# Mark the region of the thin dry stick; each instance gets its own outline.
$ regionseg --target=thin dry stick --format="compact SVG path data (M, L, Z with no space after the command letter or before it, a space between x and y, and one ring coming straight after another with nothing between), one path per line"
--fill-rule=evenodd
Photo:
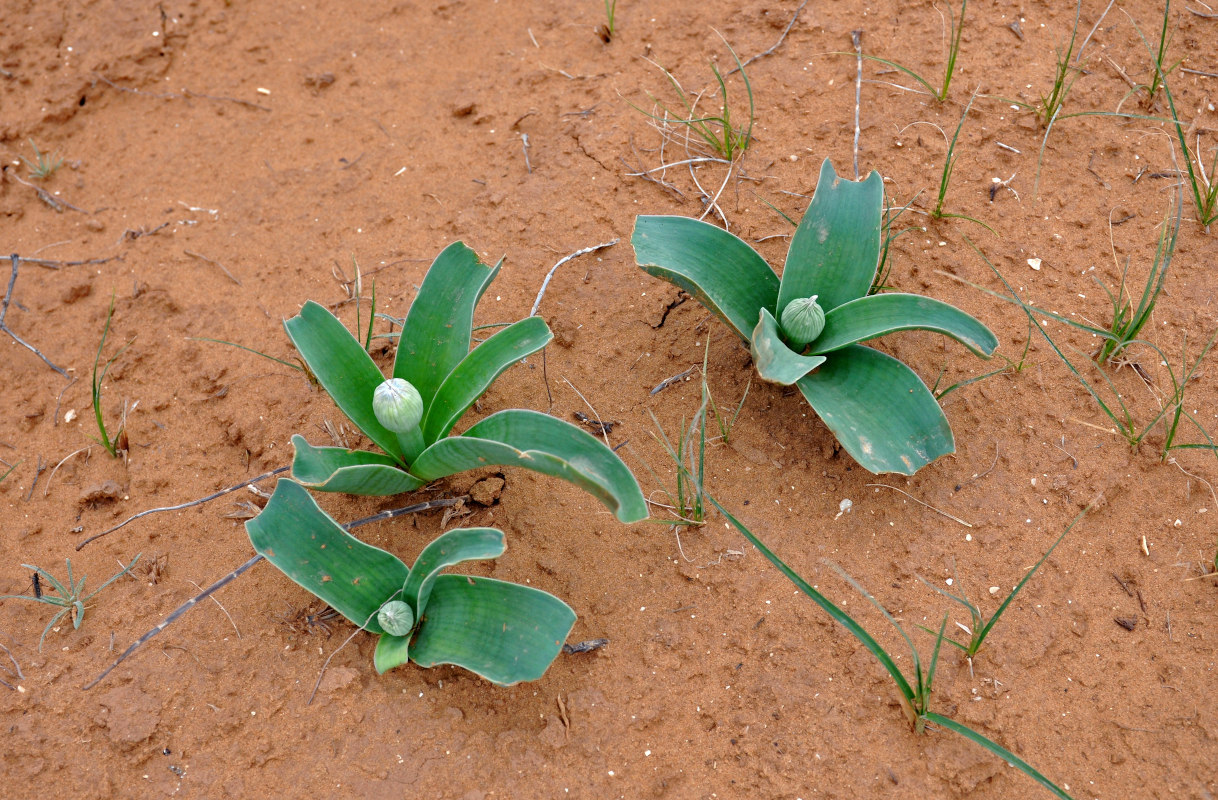
M861 38L863 30L855 30L851 32L852 42L856 51L857 59L856 87L855 123L853 146L853 164L855 181L859 180L859 173L858 156L860 135L861 131L860 124L861 90L863 62Z
M116 526L87 538L77 545L75 549L78 551L91 542L107 535L142 517L156 513L170 511L181 510L202 504L272 476L280 474L289 470L291 466L284 466L235 485L203 498L174 506L154 508L137 513Z
M201 260L218 267L235 283L239 286L242 285L241 281L237 278L221 263L196 252L189 250L182 251L187 255Z
M73 377L71 381L62 388L57 398L53 421L53 426L57 427L59 423L59 412L63 395L66 391L69 388L77 382L78 378Z
M25 678L19 664L9 649L4 644L0 643L0 647L8 656L13 665L16 673L6 667L3 668L11 674L15 674L18 679L24 680ZM12 689L17 688L0 679L0 682Z
M324 676L332 659L349 643L356 637L379 611L379 609L373 612L364 620L363 624L358 627L345 639L341 645L337 648L328 656L321 669L312 691L306 703L307 706L311 704L315 697Z
M919 504L966 527L971 528L973 527L970 523L926 503L901 489L885 484L869 483L864 486L871 487L880 487L890 489L898 492Z
M746 67L763 57L773 54L782 44L809 0L803 0L794 13L775 44L765 51L755 55L743 62L741 66ZM737 66L725 73L724 77L729 76L735 72L740 71L741 67Z
M17 336L6 324L6 318L18 273L19 263L23 260L16 254L12 254L10 258L12 271L7 290L0 308L0 331L6 332L17 342L38 356L49 366L65 378L69 377L66 371L52 362L34 346Z
M1210 491L1215 507L1218 508L1218 494L1216 494L1213 486L1207 480L1184 469L1173 456L1167 462L1175 466L1184 474L1205 484Z
M239 640L242 638L238 627L229 613L221 603L213 595L209 598L216 604L229 620L233 627ZM187 579L198 591L203 591L202 587L192 580Z
M579 250L563 258L552 267L544 278L542 285L533 305L529 316L535 316L538 310L548 286L557 269L565 263L579 256L585 255L614 245L618 243L619 239L614 240L589 247Z
M40 200L57 212L62 212L65 207L80 213L88 214L88 212L52 194L43 188L24 180L14 171L11 173L13 178L19 183L35 190ZM7 167L3 168L7 174Z
M52 470L44 486L44 497L48 496L50 486L54 476L59 468L70 459L74 456L82 452L86 452L91 449L91 445L76 451L63 458Z
M564 376L563 379L572 389L592 412L597 422L605 442L606 447L610 447L609 441L607 437L605 426L599 414L579 390Z

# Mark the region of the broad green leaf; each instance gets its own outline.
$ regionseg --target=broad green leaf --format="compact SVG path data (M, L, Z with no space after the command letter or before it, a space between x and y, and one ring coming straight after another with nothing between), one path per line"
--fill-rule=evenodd
M739 238L711 224L690 218L675 216L637 216L631 240L639 266L648 273L672 283L688 292L729 326L743 340L748 341L761 307L772 308L778 295L779 282L773 271L756 251Z
M416 610L416 619L422 619L426 613L431 589L440 570L470 560L494 559L505 551L504 534L495 528L468 528L450 530L429 543L420 554L412 568L403 590L403 599Z
M958 341L983 358L991 357L998 343L996 338L986 326L970 315L950 305L931 298L910 294L891 293L865 296L837 307L825 314L825 328L812 344L812 353L825 353L891 333L904 330L919 329L941 333Z
M373 391L384 381L384 376L357 340L333 314L317 303L309 301L304 304L299 315L283 322L287 333L321 385L345 415L384 451L400 459L402 455L402 449L395 434L382 426L376 418L372 408Z
M448 434L459 419L501 374L514 363L546 346L554 338L542 317L528 317L502 329L467 354L442 383L428 407L421 424L425 444L431 444Z
M909 475L941 456L954 451L954 439L947 421L930 391L916 374L899 360L871 348L859 345L850 345L831 354L827 362L796 384L809 403L846 450L859 464L872 473L894 472Z
M393 376L407 380L419 391L425 406L429 406L439 387L446 377L469 352L474 310L482 295L499 270L499 266L490 267L480 262L475 252L461 242L456 242L444 249L431 265L408 312L400 338Z
M780 317L782 309L793 300L817 295L819 304L828 312L841 304L866 296L878 268L883 195L882 178L874 171L861 183L837 177L830 161L826 159L812 200L792 238L783 271L775 315Z
M534 588L487 578L445 574L435 580L423 619L411 644L410 658L422 667L430 667L439 664L454 664L474 672L494 683L504 686L540 678L557 655L576 618L572 609L556 597Z
M379 637L374 654L374 666L379 674L383 674L389 670L406 663L410 657L409 644L410 636L396 636L388 634L383 634Z
M987 737L951 719L933 712L928 712L923 716L928 721L953 731L997 755L1009 764L1037 782L1061 800L1072 800L1072 798L1030 765L1008 750Z
M355 450L338 447L313 447L298 433L291 438L295 453L292 465L292 478L314 490L376 496L391 495L417 490L428 483L401 469L393 458L375 452Z
M750 339L750 348L754 363L761 378L770 382L790 386L826 361L825 357L820 355L804 356L793 351L780 338L777 322L767 308L761 308L760 319Z
M596 438L566 422L536 411L509 409L492 415L474 425L462 435L443 438L425 450L411 467L412 474L426 482L466 470L491 465L518 466L565 480L585 490L600 500L624 523L636 522L647 517L647 507L637 482L620 458Z
M383 633L375 615L383 603L401 591L408 578L407 566L392 554L356 539L320 508L303 486L289 479L280 479L267 505L259 515L244 524L255 549L295 582L327 603L353 623L375 633Z

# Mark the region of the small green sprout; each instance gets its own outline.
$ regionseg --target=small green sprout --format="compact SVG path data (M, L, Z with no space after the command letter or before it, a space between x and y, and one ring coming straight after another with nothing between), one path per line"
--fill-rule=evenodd
M134 340L124 345L106 362L99 376L98 369L114 311L114 297L112 297L95 360L92 375L92 402L100 438L96 440L101 444L111 456L117 458L120 451L125 452L125 428L128 409L126 405L118 424L118 429L113 437L109 437L104 420L101 400L103 383L110 368Z
M896 293L871 294L880 256L883 190L880 175L874 171L863 183L840 179L826 159L813 199L792 238L781 280L750 245L720 228L694 219L671 216L639 216L631 239L640 268L689 292L749 344L757 371L764 380L797 387L849 454L868 471L911 474L942 455L954 451L954 439L946 418L924 382L903 362L859 343L901 330L924 329L951 336L981 357L990 358L998 344L994 335L978 320L946 303L917 295ZM805 347L781 332L777 318L794 301L814 297L825 315L823 330Z
M992 616L987 620L976 605L969 600L962 587L958 589L959 595L949 592L919 576L919 580L930 588L965 608L970 613L970 625L956 624L970 636L968 644L961 644L950 638L945 639L948 643L963 651L968 662L971 675L973 659L994 626L1016 596L1045 562L1076 524L1093 508L1089 505L1076 516L1039 560L1024 576L1007 596ZM919 625L925 631L934 635L934 631ZM960 581L955 579L955 584L959 587ZM939 636L943 636L941 629Z
M828 563L850 584L879 609L886 619L892 623L910 648L915 679L911 683L897 665L896 661L863 627L776 556L766 545L707 492L705 498L788 579L850 633L878 660L895 684L903 710L916 733L922 733L928 723L953 731L994 754L1038 783L1061 800L1071 800L1070 796L1025 761L989 738L952 719L930 710L930 701L932 686L947 619L945 614L938 632L934 651L928 668L924 670L917 650L909 636L891 615L874 597L836 565Z
M141 554L137 555L129 564L88 595L84 594L86 576L82 575L79 581L73 581L71 560L66 558L67 587L47 571L35 565L23 564L24 568L31 570L35 573L37 579L45 580L55 591L54 595L46 593L45 589L38 589L34 595L1 595L0 599L24 599L59 607L63 609L56 613L43 631L38 648L40 652L46 636L63 617L70 614L74 629L80 629L87 608L86 603L119 578L128 573L138 560Z
M719 88L720 110L718 114L697 115L696 108L702 94L691 97L672 74L666 69L656 64L668 79L684 109L684 113L679 114L670 109L658 99L651 97L661 114L651 113L632 105L637 110L663 126L680 125L685 127L699 138L715 153L730 162L747 150L752 141L752 132L755 120L755 104L750 82L741 60L724 38L723 40L736 64L744 84L749 103L748 124L736 126L733 120L725 77L712 61L711 69Z
M57 158L55 154L47 154L40 151L31 138L30 143L35 156L34 162L22 156L20 158L30 170L29 177L36 180L45 180L51 177L64 163L64 158Z

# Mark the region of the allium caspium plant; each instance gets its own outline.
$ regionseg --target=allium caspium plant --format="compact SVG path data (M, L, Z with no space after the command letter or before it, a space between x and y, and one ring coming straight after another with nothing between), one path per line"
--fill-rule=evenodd
M739 238L709 223L678 216L638 216L632 240L638 264L647 272L688 291L750 345L755 366L763 380L796 386L850 455L872 473L895 472L908 475L956 448L950 426L931 391L906 364L861 343L896 331L922 329L944 333L985 359L998 347L996 338L982 322L946 303L919 295L895 293L868 295L877 269L880 249L883 191L881 179L876 171L860 183L839 178L826 159L813 199L792 238L781 280L755 250Z

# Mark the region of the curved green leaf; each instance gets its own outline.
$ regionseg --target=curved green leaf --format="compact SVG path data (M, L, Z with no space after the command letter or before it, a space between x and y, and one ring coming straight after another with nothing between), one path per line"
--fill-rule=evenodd
M841 304L866 296L878 267L883 196L881 175L874 171L861 183L837 177L830 161L825 159L812 200L792 238L782 275L777 306L773 312L777 317L792 300L817 295L819 304L828 312Z
M996 337L985 325L970 315L946 303L927 297L911 294L892 293L866 296L839 306L826 314L825 327L812 345L812 353L825 353L891 333L904 330L919 329L941 333L958 341L979 356L989 359L998 345Z
M596 438L566 422L536 411L509 409L492 415L474 425L462 435L444 438L427 448L411 467L412 474L426 482L469 469L493 465L518 466L565 480L594 495L624 523L636 522L647 517L647 507L637 481L619 457Z
M375 616L382 604L401 591L410 575L406 565L392 554L356 539L320 508L303 486L289 479L280 479L267 505L259 515L244 524L255 549L295 582L327 603L354 624L375 633L384 633Z
M750 348L754 363L761 378L771 382L783 385L791 385L826 361L825 357L820 355L804 356L793 351L782 340L779 334L778 323L768 309L762 307L759 321L750 340Z
M429 406L442 382L470 351L471 333L475 306L499 270L499 266L490 267L480 262L475 252L461 242L455 242L444 249L431 265L409 310L401 333L393 373L395 377L409 381L420 393L425 407Z
M946 418L929 390L917 375L899 360L871 348L859 345L850 345L834 353L818 370L799 380L796 384L807 400L845 449L859 464L872 473L893 472L910 475L940 456L954 451L954 439Z
M469 560L494 559L505 551L504 534L495 528L468 528L450 530L429 543L420 554L412 568L403 590L403 598L416 611L416 620L421 620L426 613L430 593L440 570Z
M431 444L448 434L459 419L506 369L521 359L545 347L554 338L542 317L528 317L502 329L466 355L441 384L427 410L421 424L424 442Z
M374 496L392 495L416 490L427 484L402 469L393 458L378 453L335 447L313 447L299 433L291 438L295 453L292 465L292 478L314 490Z
M487 578L445 574L435 580L424 617L410 646L410 658L424 668L440 664L454 664L474 672L494 683L505 686L540 678L557 655L576 618L574 611L558 598L534 588Z
M357 427L383 450L400 459L403 451L396 435L382 426L376 418L372 408L373 391L385 380L379 369L357 340L333 314L317 303L309 301L304 304L299 315L283 322L286 331L309 368L340 409Z
M648 273L684 289L727 324L743 340L748 341L761 307L773 307L778 295L779 282L773 271L756 251L739 238L709 223L681 216L637 216L631 241L639 266Z
M928 721L953 731L997 755L1009 765L1018 769L1062 800L1071 800L1070 796L1026 762L1008 750L987 737L945 716L932 712L926 712L923 716Z
M406 663L410 659L409 642L410 637L382 634L379 638L374 653L374 666L379 674L383 674L389 670Z

